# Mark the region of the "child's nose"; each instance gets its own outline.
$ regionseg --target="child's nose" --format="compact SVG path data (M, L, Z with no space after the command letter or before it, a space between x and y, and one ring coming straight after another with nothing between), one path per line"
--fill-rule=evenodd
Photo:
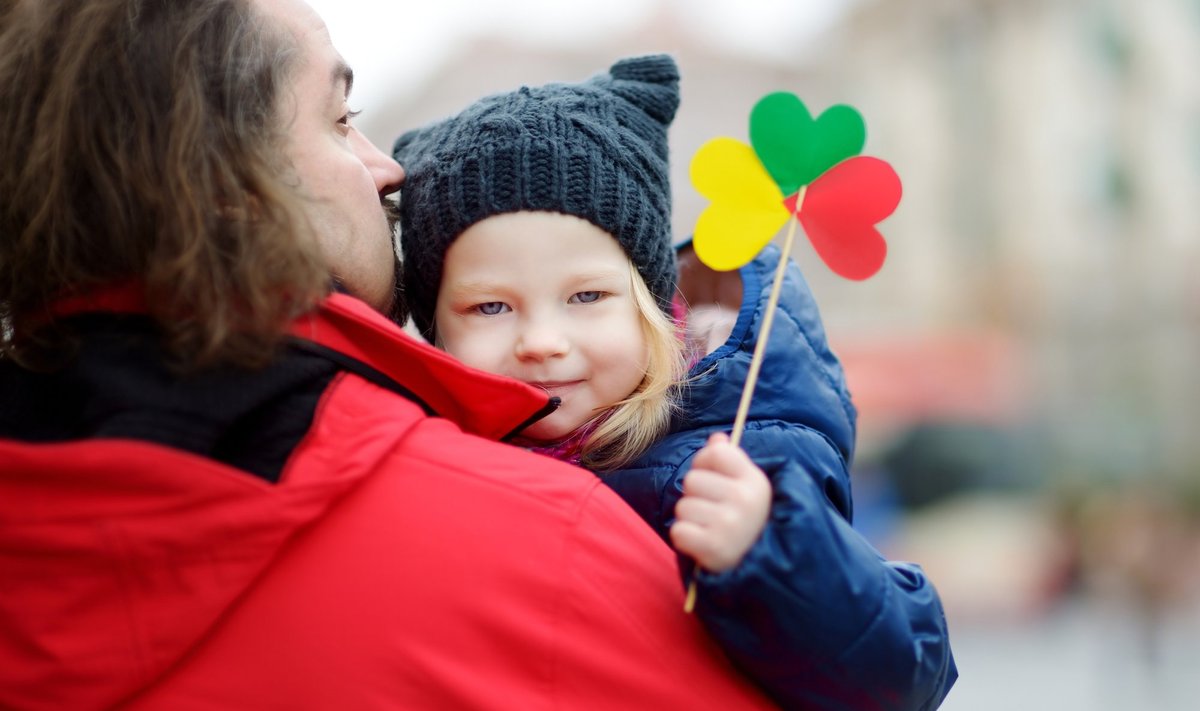
M564 355L570 350L569 341L563 332L546 324L532 324L522 331L517 341L515 350L517 358L521 360L540 361Z

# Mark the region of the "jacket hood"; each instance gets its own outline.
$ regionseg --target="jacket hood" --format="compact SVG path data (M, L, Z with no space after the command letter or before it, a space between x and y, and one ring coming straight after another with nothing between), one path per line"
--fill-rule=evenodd
M747 420L783 420L806 426L827 436L849 466L854 450L856 412L846 385L841 365L829 348L816 301L798 267L793 264L785 271L785 280ZM756 258L739 270L744 291L737 319L728 340L692 367L683 409L690 417L674 424L673 430L728 426L734 420L742 389L747 378L752 353L759 339L780 250L776 245L768 245Z

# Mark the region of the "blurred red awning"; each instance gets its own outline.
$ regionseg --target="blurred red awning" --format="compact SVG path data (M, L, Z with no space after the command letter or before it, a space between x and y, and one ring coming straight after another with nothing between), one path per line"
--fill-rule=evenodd
M845 339L831 344L844 367L853 399L859 411L861 424L895 427L922 421L951 420L993 424L1010 423L1020 418L1025 409L1028 387L1024 354L1010 335L994 331L945 331L931 333L901 334Z

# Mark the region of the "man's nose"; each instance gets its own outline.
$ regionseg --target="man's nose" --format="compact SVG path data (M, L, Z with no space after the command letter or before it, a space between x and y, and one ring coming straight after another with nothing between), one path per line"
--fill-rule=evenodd
M527 324L520 334L516 344L515 351L517 358L524 361L542 361L556 357L561 357L570 351L570 341L562 331L546 323Z
M352 145L357 155L367 168L375 183L378 193L382 197L392 194L400 189L405 179L405 172L398 162L381 151L355 128L350 131Z

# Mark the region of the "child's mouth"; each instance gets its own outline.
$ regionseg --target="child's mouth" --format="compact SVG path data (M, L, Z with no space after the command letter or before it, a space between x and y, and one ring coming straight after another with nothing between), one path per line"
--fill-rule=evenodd
M529 384L542 389L552 395L558 395L583 381L579 380L571 380L569 381L531 381Z

